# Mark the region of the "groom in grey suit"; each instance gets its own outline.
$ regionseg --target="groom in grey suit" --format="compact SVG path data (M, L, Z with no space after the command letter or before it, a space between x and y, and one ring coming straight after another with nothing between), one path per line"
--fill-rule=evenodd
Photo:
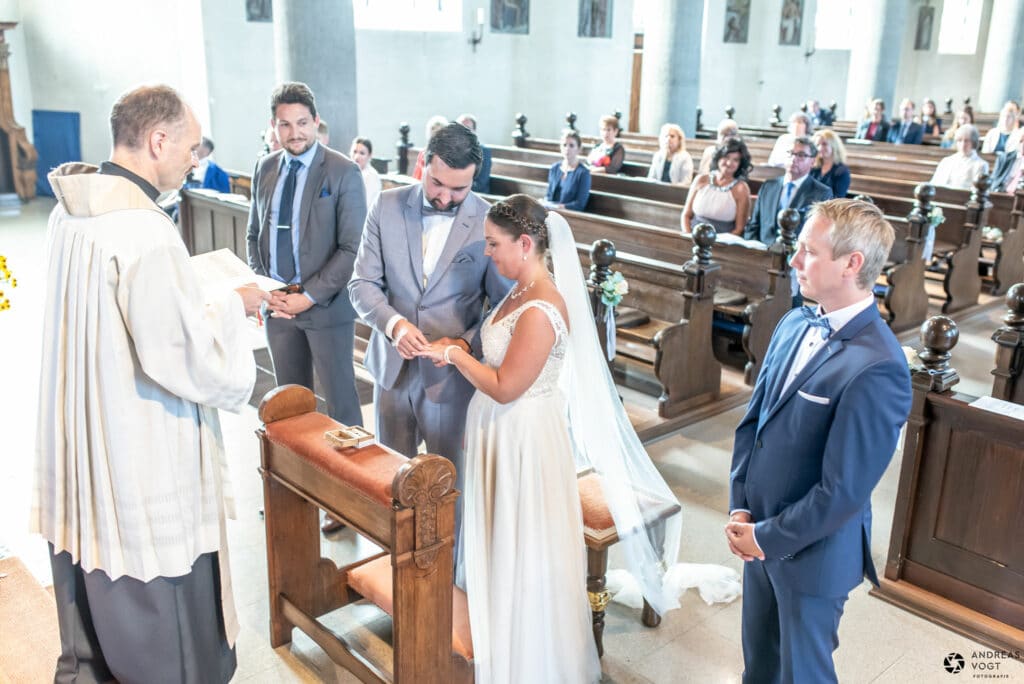
M512 284L501 277L485 253L484 221L489 205L470 191L482 159L481 147L473 131L454 122L436 133L427 145L422 183L383 192L368 215L349 287L350 300L360 316L373 330L364 364L376 380L374 398L377 437L383 444L405 455L414 456L422 440L428 452L445 456L455 464L460 490L463 475L462 454L466 410L474 389L453 366L435 367L429 360L413 356L429 342L441 340L480 356L479 328L487 306L496 305ZM461 515L457 512L457 530Z
M365 189L359 167L345 156L316 142L318 119L313 92L303 83L284 83L276 89L271 98L272 124L284 148L261 158L254 171L247 237L248 262L254 271L289 284L287 290L273 293L266 328L277 384L296 383L312 389L314 368L323 387L329 416L349 425L362 425L362 416L354 379L353 352L355 314L346 291L366 215Z

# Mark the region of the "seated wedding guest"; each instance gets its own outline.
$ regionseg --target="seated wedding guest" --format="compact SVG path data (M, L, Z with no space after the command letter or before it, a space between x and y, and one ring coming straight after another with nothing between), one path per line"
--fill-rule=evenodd
M276 131L274 127L269 127L264 131L263 138L263 148L260 156L262 156L282 149Z
M860 124L855 137L858 139L878 141L886 142L889 131L889 125L885 118L885 104L883 100L875 98L870 102L870 118L866 117Z
M784 176L773 178L762 183L748 223L744 231L744 238L759 241L766 245L772 245L780 235L777 220L778 212L787 208L796 210L800 215L797 235L803 226L809 210L815 203L832 198L831 188L809 177L809 173L817 156L817 150L811 138L802 137L796 139L787 155L786 172Z
M318 142L325 147L329 147L330 133L328 124L321 119L317 129L316 137Z
M942 135L942 130L941 120L938 115L935 101L929 98L925 98L922 103L921 120L924 135Z
M619 121L616 117L610 115L601 117L599 124L600 126L602 142L594 146L587 158L592 173L618 174L623 164L625 156L625 149L616 138L620 131Z
M997 125L986 133L981 148L981 153L1000 153L1008 149L1013 149L1022 132L1019 126L1020 109L1016 102L1007 101L1001 110Z
M230 193L230 181L226 172L214 162L212 155L214 148L214 141L204 136L196 152L197 166L188 174L185 184L185 188L201 188L212 189L222 193Z
M806 112L811 118L812 123L814 127L831 126L834 122L831 110L821 109L818 99L811 99L806 102Z
M1014 193L1020 183L1024 169L1024 136L1019 136L1016 148L1007 150L996 162L992 177L991 189L995 192L1001 192Z
M786 162L787 154L791 148L794 140L799 137L809 137L813 131L813 125L810 115L797 111L790 116L787 132L779 136L771 152L767 163L771 166L784 167Z
M372 208L377 197L381 193L382 185L379 175L370 162L373 148L372 143L367 137L356 137L352 142L349 156L360 168L364 184L366 189L367 207Z
M684 133L678 125L669 123L662 126L659 136L660 148L653 154L652 162L648 175L648 179L685 186L689 185L693 175L693 161L686 148Z
M983 174L987 174L989 169L988 164L978 154L979 134L977 128L969 123L957 129L955 140L956 152L940 161L930 182L934 185L939 185L963 189L971 189L975 181Z
M483 158L472 184L472 192L486 194L490 192L490 181L492 162L492 154L491 149L481 143ZM477 132L477 121L475 116L467 113L459 115L455 121L467 127L475 133Z
M435 115L428 120L425 130L425 138L423 148L418 155L412 175L416 180L422 180L424 164L425 162L424 156L427 145L429 141L437 131L445 127L450 122L443 116L439 115Z
M831 188L834 198L845 198L851 182L850 171L845 163L846 155L845 147L841 140L840 136L831 130L824 130L816 133L813 140L818 149L818 153L813 167L810 172L810 177Z
M709 223L720 233L732 233L741 236L750 214L751 193L745 178L752 166L750 154L745 143L738 138L727 138L723 144L717 147L712 160L715 168L710 174L701 174L697 176L690 188L681 221L684 233L690 233L696 224Z
M738 124L733 119L722 119L717 126L717 135L715 144L709 145L704 149L698 169L697 174L708 174L712 169L712 159L718 147L723 144L726 138L733 137L740 137Z
M580 163L579 155L581 147L581 139L577 131L567 129L562 132L561 145L563 160L552 165L549 171L549 181L544 206L549 209L566 209L578 211L584 211L589 198L591 183L590 171L585 164Z
M955 136L959 127L968 124L974 124L974 115L972 106L967 106L958 113L951 124L950 128L944 132L940 145L943 148L953 148Z
M915 104L910 99L903 99L900 105L901 114L902 118L891 123L887 138L888 142L896 144L921 144L924 131L922 125L914 120L915 114Z

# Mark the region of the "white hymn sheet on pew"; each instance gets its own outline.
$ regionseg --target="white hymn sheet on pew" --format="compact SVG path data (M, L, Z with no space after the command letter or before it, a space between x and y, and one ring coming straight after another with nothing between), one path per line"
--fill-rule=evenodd
M265 291L269 291L284 287L286 284L268 277L255 274L250 267L228 248L221 249L192 256L190 260L204 290L222 287L236 288L252 283L256 283L257 287Z
M991 397L986 396L978 399L970 403L970 406L996 413L1019 420L1024 420L1024 405L1021 405Z

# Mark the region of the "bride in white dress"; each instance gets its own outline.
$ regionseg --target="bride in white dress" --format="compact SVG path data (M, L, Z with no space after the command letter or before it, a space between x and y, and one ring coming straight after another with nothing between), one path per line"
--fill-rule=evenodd
M485 224L486 252L502 275L517 283L480 327L485 364L454 346L435 346L423 353L439 363L452 363L478 388L467 410L463 541L456 581L467 590L477 682L594 682L602 676L591 628L591 616L585 588L586 567L582 517L576 482L576 469L568 430L566 399L558 385L569 336L565 304L544 263L547 246L546 211L532 199L520 194L492 207Z

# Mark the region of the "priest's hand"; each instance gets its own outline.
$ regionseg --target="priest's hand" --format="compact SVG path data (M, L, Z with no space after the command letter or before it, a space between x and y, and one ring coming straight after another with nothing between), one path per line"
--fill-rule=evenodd
M235 289L236 293L241 297L245 310L247 316L252 316L257 314L260 310L263 303L270 300L270 294L258 288L255 283L251 283Z
M393 344L401 356L406 360L410 360L416 357L418 352L427 348L431 345L420 330L414 324L404 319L397 322L392 332Z
M755 559L765 560L765 555L758 545L754 536L754 522L744 522L736 521L727 523L725 530L730 550L745 561L751 561ZM738 513L733 516L750 516L746 513Z
M274 317L291 318L307 310L313 306L313 302L304 293L293 293L289 294L281 292L273 292L268 307Z

